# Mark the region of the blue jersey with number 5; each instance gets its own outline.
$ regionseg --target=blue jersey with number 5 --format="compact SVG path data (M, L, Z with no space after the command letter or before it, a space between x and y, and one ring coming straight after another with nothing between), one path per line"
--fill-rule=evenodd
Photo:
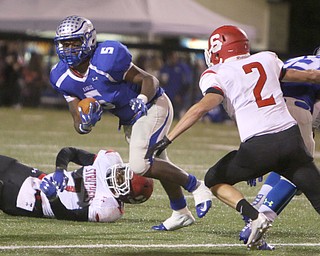
M134 114L129 105L130 99L137 97L141 89L139 85L123 81L125 73L130 67L132 61L132 57L126 46L116 41L106 41L98 45L90 61L90 64L87 73L82 77L75 75L69 68L67 64L62 61L53 67L50 74L50 81L54 89L64 95L65 99L69 102L75 98L83 99L88 97L92 97L98 100L102 106L120 119L120 124L129 124L134 115Z

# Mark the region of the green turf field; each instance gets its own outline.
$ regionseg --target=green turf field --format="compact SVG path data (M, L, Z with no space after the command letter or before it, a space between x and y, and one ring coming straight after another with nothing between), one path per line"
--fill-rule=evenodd
M9 216L0 212L0 255L149 255L155 255L159 256L170 255L188 256L193 255L320 255L320 218L303 195L295 198L282 213L273 225L268 234L268 241L276 246L276 251L247 251L246 247L238 241L238 234L243 226L240 214L213 198L213 209L202 219L198 219L194 225L186 228L171 232L156 232L151 230L151 226L159 223L169 217L171 212L167 198L158 181L156 181L154 193L148 201L140 205L126 205L124 217L117 222L105 224L99 223L85 223ZM48 172L54 171L55 156L59 149L65 146L77 146L92 152L96 152L100 149L113 148L122 154L124 161L128 161L128 149L122 132L117 131L118 124L115 118L106 114L89 135L79 135L74 131L71 115L65 110L54 110L24 109L20 110L0 108L0 154L17 158L22 162ZM204 123L200 123L176 140L169 148L169 153L173 162L202 179L206 170L222 156L239 145L239 139L236 126ZM237 185L251 201L259 188L250 188L244 182ZM192 197L186 192L190 210L196 215ZM316 162L320 165L320 142L317 146ZM75 166L71 165L68 169L72 170Z

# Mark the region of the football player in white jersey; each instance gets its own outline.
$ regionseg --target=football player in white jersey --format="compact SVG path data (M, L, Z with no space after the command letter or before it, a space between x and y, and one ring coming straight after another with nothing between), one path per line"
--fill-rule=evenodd
M50 75L50 80L54 89L63 94L67 102L74 121L74 127L79 134L87 134L100 119L102 114L102 107L119 118L119 129L122 125L129 144L129 164L134 173L139 175L159 179L168 196L173 213L166 221L152 228L156 230L173 230L193 224L195 220L187 206L186 200L181 187L193 194L198 217L204 217L211 206L212 193L204 184L193 175L172 164L169 160L165 151L157 158L153 158L146 155L147 150L165 135L169 131L173 117L173 110L171 102L159 85L158 79L136 66L132 61L132 57L126 46L116 41L108 40L97 44L95 29L91 21L83 17L75 16L68 16L57 27L55 41L57 53L60 59L59 63L52 68ZM92 103L90 112L86 114L77 108L79 101L89 97L95 98L98 102ZM58 184L62 184L62 176L59 170L55 174L54 179Z
M305 146L296 122L289 112L281 91L280 80L285 81L320 83L320 70L307 70L285 69L281 61L274 52L265 51L250 55L249 41L244 31L237 27L229 25L220 27L213 31L208 41L208 48L205 52L206 62L209 67L201 76L199 85L204 97L189 109L169 134L156 144L149 152L158 154L164 149L175 139L194 124L207 112L223 102L228 113L236 121L241 140L240 148L229 153L209 169L205 177L205 183L217 198L242 214L252 219L251 227L252 231L247 242L248 248L255 248L261 245L263 235L271 225L271 220L265 215L256 210L233 185L241 181L245 181L262 176L270 171L274 171L285 177L297 186L307 197L316 211L320 214L320 174Z
M313 157L315 149L315 143L313 131L313 116L315 104L320 100L320 85L318 84L283 82L282 81L281 86L284 98L289 111L292 116L297 122L302 136L307 149ZM252 204L257 209L265 214L273 221L282 211L291 200L297 192L296 186L286 179L275 172L271 172L262 186ZM284 68L292 68L300 70L306 70L311 69L320 70L320 59L319 52L316 50L314 55L296 57L288 60L284 64ZM240 239L246 243L251 231L250 220L244 217L246 225L240 233ZM274 247L265 243L258 249L274 249ZM271 204L268 202L274 202Z
M128 165L123 163L122 159L118 152L111 150L101 150L96 154L72 147L64 147L58 154L56 160L57 167L63 169L64 177L64 183L59 190L53 180L53 173L49 174L44 173L35 168L30 167L19 162L15 159L5 156L0 156L0 178L1 182L0 191L0 209L7 214L18 216L41 217L52 217L63 220L85 221L98 222L112 222L121 218L124 212L124 201L128 202L136 198L130 198L133 194L141 200L133 203L141 203L148 199L151 195L153 187L152 179L138 176L138 180L134 179L137 175L133 174ZM66 171L70 161L81 166L80 168L74 171ZM143 185L143 190L137 188ZM137 187L136 191L131 190ZM120 179L117 175L121 175Z

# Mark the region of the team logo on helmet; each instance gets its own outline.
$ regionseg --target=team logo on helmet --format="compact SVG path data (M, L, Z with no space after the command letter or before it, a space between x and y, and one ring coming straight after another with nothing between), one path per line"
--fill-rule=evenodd
M250 48L249 47L249 41L245 32L239 28L235 26L223 26L213 31L213 32L209 38L208 43L208 49L206 49L204 53L207 66L209 67L216 64L223 63L227 59L236 56L245 55L249 55Z

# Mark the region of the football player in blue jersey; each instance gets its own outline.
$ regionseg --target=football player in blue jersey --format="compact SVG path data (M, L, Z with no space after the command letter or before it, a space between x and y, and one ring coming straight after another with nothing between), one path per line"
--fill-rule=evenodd
M157 179L159 180L168 195L173 213L169 218L159 225L153 226L153 230L173 230L193 224L195 220L187 206L186 200L181 187L193 194L198 217L203 217L211 207L212 193L205 185L194 176L177 167L170 162L165 151L160 156L146 155L147 151L169 131L173 117L173 109L170 101L159 84L158 79L135 65L132 61L132 57L126 46L117 41L108 40L98 44L96 38L96 31L91 21L83 17L75 16L68 16L57 27L55 39L56 51L61 61L53 67L49 77L54 89L63 94L68 104L74 123L75 130L81 134L89 133L102 116L103 109L108 111L119 118L119 127L123 127L129 146L129 165L136 174ZM79 101L90 97L94 98L99 102L91 103L89 114L84 113L78 106ZM61 172L57 169L54 179L59 185L62 180Z
M288 110L297 122L306 147L313 157L315 150L315 141L312 127L313 125L313 112L315 103L320 100L320 85L318 84L282 82L281 86ZM297 190L296 186L291 182L278 174L274 172L271 172L262 186L252 204L257 209L265 214L270 220L274 221L275 219L296 194ZM314 55L296 57L286 61L284 66L287 68L291 68L301 70L315 69L320 70L320 50L317 48ZM250 221L245 217L246 225L240 233L240 240L246 243L251 231L250 225ZM262 245L257 248L261 250L270 250L275 248L264 241Z

